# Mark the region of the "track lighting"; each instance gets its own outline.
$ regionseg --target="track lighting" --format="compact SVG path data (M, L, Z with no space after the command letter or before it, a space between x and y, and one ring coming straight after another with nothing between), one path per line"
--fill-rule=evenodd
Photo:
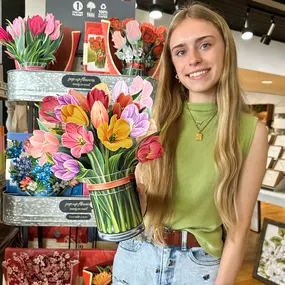
M250 9L248 6L245 18L244 27L242 31L242 32L241 36L243 40L250 40L253 36L253 32L250 30L249 25L249 18L248 20L249 16Z
M269 45L271 41L271 36L273 32L275 27L274 16L274 14L271 18L271 24L269 29L266 35L264 34L261 39L260 42L264 44Z
M156 0L153 0L153 4L150 7L149 13L149 17L153 19L158 19L162 17L162 7L160 5L156 4Z
M176 12L179 8L178 1L179 0L174 0L174 4Z

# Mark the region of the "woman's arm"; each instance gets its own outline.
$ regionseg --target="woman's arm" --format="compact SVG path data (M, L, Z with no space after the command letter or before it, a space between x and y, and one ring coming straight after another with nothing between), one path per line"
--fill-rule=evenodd
M215 285L234 285L236 279L243 261L245 250L246 248L253 210L255 205L260 188L265 172L268 147L268 133L265 125L260 122L258 122L255 133L248 156L244 162L241 172L239 181L237 201L237 206L239 217L239 221L232 232L228 233L223 252L218 274ZM229 238L232 234L233 239Z

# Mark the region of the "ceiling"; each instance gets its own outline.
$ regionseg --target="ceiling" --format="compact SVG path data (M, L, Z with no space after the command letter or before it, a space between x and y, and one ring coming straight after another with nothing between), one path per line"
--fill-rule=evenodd
M275 14L275 22L276 26L273 32L272 37L273 40L285 43L285 0L201 0L199 1L209 5L221 14L226 20L232 30L242 31L244 24L244 19L248 5L251 7L249 19L249 23L255 36L256 35L260 37L268 31L272 14ZM162 6L164 13L171 14L175 11L174 0L156 0L156 3ZM153 2L153 0L137 0L138 8L140 9L148 11L150 6ZM188 0L177 0L179 7L190 1Z
M241 85L244 91L250 92L263 93L281 95L285 95L285 76L283 76L272 74L239 68L239 76ZM272 81L272 84L263 84L262 81Z

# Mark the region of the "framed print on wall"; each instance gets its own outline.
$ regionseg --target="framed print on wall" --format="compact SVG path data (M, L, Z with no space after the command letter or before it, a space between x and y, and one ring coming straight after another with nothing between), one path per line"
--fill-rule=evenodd
M258 250L257 257L252 276L256 279L266 284L273 285L279 285L284 284L285 276L285 264L284 260L285 252L285 248L283 245L285 238L285 224L280 222L264 218L263 227L261 232Z

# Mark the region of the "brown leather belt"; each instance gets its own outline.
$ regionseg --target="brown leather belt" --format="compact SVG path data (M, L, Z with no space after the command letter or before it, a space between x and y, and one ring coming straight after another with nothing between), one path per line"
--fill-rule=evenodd
M165 229L163 234L164 236L164 240L166 245L171 246L176 246L181 247L182 243L182 232L181 230L177 230ZM188 232L187 233L187 242L186 244L187 248L197 247L201 247L194 235Z

